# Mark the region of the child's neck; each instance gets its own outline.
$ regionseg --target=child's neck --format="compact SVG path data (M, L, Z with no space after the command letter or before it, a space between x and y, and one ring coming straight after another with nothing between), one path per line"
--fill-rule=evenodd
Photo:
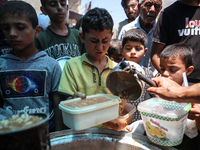
M66 23L61 23L59 24L55 23L51 23L50 28L53 32L57 34L62 36L66 36L68 33L68 27L64 24Z
M21 59L21 60L26 61L27 60L38 53L38 49L35 48L34 50L26 51L25 50L17 51L14 50L14 55Z
M106 56L105 56L100 60L96 60L87 55L86 55L89 61L95 66L96 66L97 70L98 69L100 75L101 73L105 67L107 63L107 61L108 61Z

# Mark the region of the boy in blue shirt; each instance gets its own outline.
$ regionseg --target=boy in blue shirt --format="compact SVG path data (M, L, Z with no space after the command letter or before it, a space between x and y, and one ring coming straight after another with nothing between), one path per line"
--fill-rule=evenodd
M13 49L12 53L7 54L0 57L0 100L2 107L10 113L15 114L32 114L43 113L47 115L50 119L49 123L50 131L55 131L54 108L58 108L54 104L56 100L54 94L57 92L61 74L61 70L59 65L57 61L49 57L46 52L42 51L39 52L35 45L35 39L40 33L40 29L38 26L38 22L37 15L33 7L29 4L25 2L21 1L8 1L1 6L0 13L0 21L2 28L2 30L8 42Z

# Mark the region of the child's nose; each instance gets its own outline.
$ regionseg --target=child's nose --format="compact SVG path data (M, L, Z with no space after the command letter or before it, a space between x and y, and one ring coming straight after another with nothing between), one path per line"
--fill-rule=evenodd
M101 50L103 49L103 45L100 41L98 44L98 49Z
M163 72L163 76L168 77L169 76L169 72L166 70Z
M15 30L16 29L12 29L11 27L10 34L11 38L12 36L16 36L17 34Z
M58 9L62 9L62 4L61 6L60 2L58 2Z
M136 49L134 48L132 48L131 53L136 53Z

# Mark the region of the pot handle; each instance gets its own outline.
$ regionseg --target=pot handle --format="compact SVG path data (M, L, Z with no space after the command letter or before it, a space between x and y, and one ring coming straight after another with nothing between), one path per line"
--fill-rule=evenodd
M142 80L151 86L155 87L159 86L155 83L157 82L152 81L154 80L149 79L144 75L138 71L136 70L134 70L134 73L138 75L138 78Z
M130 73L134 74L138 74L137 75L140 80L142 80L151 86L157 87L159 85L155 84L157 83L152 80L148 78L140 72L135 69L130 69ZM126 62L122 61L120 64L120 66L123 70L124 69L128 66L129 66Z

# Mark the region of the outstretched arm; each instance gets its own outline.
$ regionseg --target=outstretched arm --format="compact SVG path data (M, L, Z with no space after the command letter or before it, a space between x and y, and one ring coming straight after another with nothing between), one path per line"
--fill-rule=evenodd
M164 77L159 77L151 79L153 80L157 83L158 87L149 87L147 90L147 92L155 94L164 99L171 101L183 102L190 103L200 103L200 90L199 92L200 87L200 83L197 83L191 86L187 87L183 87L176 83L176 82Z
M165 45L160 43L153 42L151 52L151 60L154 67L159 71L160 69L160 57L159 56L163 49L164 49Z

